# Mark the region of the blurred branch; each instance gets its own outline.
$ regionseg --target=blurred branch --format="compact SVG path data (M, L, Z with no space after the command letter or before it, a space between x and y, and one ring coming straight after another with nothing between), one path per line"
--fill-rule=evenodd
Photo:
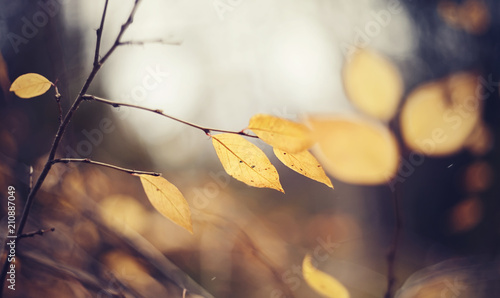
M51 259L35 253L23 253L22 256L25 262L33 262L47 271L52 273L54 275L62 277L60 278L65 278L69 277L81 283L85 288L101 293L104 291L107 297L123 297L123 293L118 293L117 289L110 288L108 284L104 283L102 279L89 274L77 268L70 266L57 263ZM141 297L141 295L113 276L113 280L119 282L121 287L118 290L124 290L134 296L132 297ZM109 271L108 274L112 274Z
M398 247L399 243L399 238L402 226L402 221L401 210L399 204L399 196L398 192L400 188L396 186L392 196L395 219L395 226L392 244L388 252L386 257L387 261L387 289L384 298L389 298L393 297L392 292L396 281L395 272L395 260Z
M129 107L133 108L147 111L158 114L165 117L170 119L192 127L203 131L209 136L211 132L215 132L228 133L242 135L247 137L258 138L257 136L248 134L243 131L233 131L217 129L204 127L184 120L179 119L169 115L163 113L163 111L159 109L152 109L136 105L118 102L116 102L95 96L91 95L84 95L82 99L89 101L95 101L110 105L114 107Z
M121 46L130 45L140 45L140 46L148 44L153 44L172 45L179 45L183 43L180 41L168 41L160 39L150 39L152 40L136 41L127 41L119 42L120 47Z
M161 174L156 172L142 171L140 171L124 168L109 164L95 161L93 161L87 158L83 159L71 158L60 158L62 159L57 159L51 160L52 164L59 163L84 163L96 165L105 167L113 169L131 174L142 174L154 176L161 176Z
M23 238L34 237L36 235L44 236L43 235L43 234L50 231L50 232L54 232L55 230L55 228L50 228L52 229L45 230L41 229L37 231L32 232L23 234L17 236L17 239Z
M229 223L237 229L234 233L235 237L241 241L244 245L242 247L249 250L252 256L256 258L271 274L276 284L280 285L287 297L293 298L294 295L290 288L284 283L282 278L283 274L276 264L261 250L259 249L257 245L250 236L239 224L225 216L215 213L207 211L204 211L204 214L217 218L217 219L225 224L220 224L216 222L212 222L213 225L222 230L225 230L227 226L225 223Z
M124 33L132 22L139 3L142 0L136 0L127 20L121 27L120 31L114 43L105 55L96 63L94 62L93 67L83 86L72 105L65 116L57 131L53 142L49 152L47 160L38 179L28 195L18 226L17 235L22 235L23 230L27 221L34 199L38 191L44 182L53 164L52 161L53 161L61 140L65 132L68 125L83 99L84 94L86 93L102 65L110 56L114 52L118 46ZM100 46L103 28L107 10L108 0L106 0L99 28L97 32L97 39L94 58L96 60L98 59L100 52ZM3 294L3 289L9 264L6 254L3 258L3 265L0 277L0 298Z
M98 215L103 213L99 212L102 207L90 198L82 202L81 206L87 209L81 214L97 224L103 232L110 235L115 235L133 251L137 252L143 259L156 268L156 270L180 288L185 290L190 293L201 295L205 298L215 298L210 293L190 277L190 276L177 266L143 236L125 224L120 230L113 229Z

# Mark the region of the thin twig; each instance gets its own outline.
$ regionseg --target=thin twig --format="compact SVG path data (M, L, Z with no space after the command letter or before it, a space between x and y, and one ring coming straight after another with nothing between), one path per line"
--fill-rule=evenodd
M387 262L387 289L384 298L389 298L393 297L392 292L396 281L395 272L395 261L399 243L399 238L402 226L402 219L399 201L399 195L398 193L399 187L396 186L396 188L393 193L392 200L393 198L393 205L395 217L395 225L393 238L391 246L386 256Z
M26 233L22 234L17 236L17 239L32 237L35 237L33 236L37 235L43 236L43 234L50 231L50 232L54 232L55 230L55 228L50 228L52 229L45 230L41 229L37 231Z
M137 45L141 46L149 44L153 44L172 45L180 45L183 43L180 41L168 41L161 39L150 39L152 40L134 41L125 41L119 42L120 47L121 46L130 45Z
M131 104L112 101L106 99L91 95L84 95L82 99L90 101L95 101L110 105L114 107L129 107L133 108L147 111L158 114L165 117L170 119L192 127L203 131L209 136L211 132L215 132L228 133L242 135L247 137L258 138L257 136L248 134L243 131L233 131L217 129L205 127L183 120L174 117L166 114L160 109L153 109Z
M96 39L96 46L94 58L94 62L93 63L94 67L98 67L100 63L99 62L100 47L104 25L105 19L107 13L108 1L110 0L106 0L105 3L102 16L100 25L98 29L96 31L97 38Z
M131 169L129 169L105 163L94 161L87 158L82 159L74 158L62 158L60 159L56 159L52 160L52 164L59 163L86 163L105 167L124 172L131 174L141 174L155 176L161 176L161 174L156 172L143 171L139 171Z
M54 84L55 94L55 99L58 106L59 113L58 117L59 125L61 125L63 120L62 115L63 113L61 103L60 104L61 98L61 94L60 94L56 84Z
M29 184L28 182L29 187L29 191L30 193L33 187L33 166L30 166L29 169Z
M75 112L83 100L83 95L86 93L102 65L116 49L118 46L122 36L128 27L132 22L134 15L141 0L135 0L135 2L131 12L126 22L122 27L113 45L98 63L94 63L93 67L82 88L63 120L58 129L48 155L47 160L34 186L28 195L21 217L20 217L17 235L22 235L23 230L27 221L35 197L45 180L53 164L52 161L54 158L65 131ZM104 21L106 14L108 1L106 1L101 20L100 26L98 30L98 35L95 52L95 57L99 57L100 49L100 40L104 25ZM3 296L3 289L9 265L8 259L5 254L3 261L3 265L0 277L0 298Z
M111 55L115 49L119 46L120 46L122 36L130 25L132 24L135 13L141 0L135 0L135 2L131 12L126 22L122 25L115 41L113 45L109 51L98 61L98 65L102 65Z

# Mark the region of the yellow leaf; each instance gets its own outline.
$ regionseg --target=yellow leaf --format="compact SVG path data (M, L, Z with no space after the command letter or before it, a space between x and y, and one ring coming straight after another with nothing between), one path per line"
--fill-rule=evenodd
M44 94L53 84L43 76L35 73L29 73L20 76L13 82L10 88L10 91L15 93L18 97L25 98L30 98L38 96Z
M349 298L350 296L348 290L337 280L331 276L315 268L312 264L310 255L306 255L303 261L302 270L305 281L317 292L326 297L335 298Z
M142 174L138 174L135 176L139 176L145 192L153 207L164 216L180 226L193 233L190 208L186 200L180 191L172 184L164 178Z
M395 66L383 57L373 52L366 50L357 50L345 65L343 71L343 76L345 91L350 100L361 110L365 113L372 116L385 121L389 120L394 116L403 92L403 84L400 73Z
M310 118L309 122L319 146L317 153L318 158L327 171L337 178L346 182L359 184L372 185L387 182L396 172L399 160L399 152L397 143L392 133L383 125L359 118L336 117L320 118Z
M331 181L326 175L322 167L314 156L310 152L306 150L299 153L292 154L281 150L277 148L274 148L274 152L278 159L284 164L288 167L297 172L309 178L325 184L326 185L333 188Z
M410 93L402 110L400 118L402 135L405 142L411 150L428 155L441 156L453 153L463 148L469 136L474 129L480 118L482 107L480 95L481 94L480 85L476 76L472 73L457 73L441 80L424 84Z
M262 150L239 135L229 134L220 134L212 136L213 145L220 160L225 170L230 176L251 186L262 188L272 188L284 192L279 180L279 176L276 170Z
M269 115L261 114L257 114L251 118L248 128L254 132L257 136L265 142L274 147L291 153L297 153L306 150L312 146L313 144L310 130L305 125L281 118Z

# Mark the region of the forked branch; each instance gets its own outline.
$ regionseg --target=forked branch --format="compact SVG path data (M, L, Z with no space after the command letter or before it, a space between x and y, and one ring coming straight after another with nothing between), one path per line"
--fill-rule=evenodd
M100 25L97 31L97 39L95 51L93 67L77 97L68 111L58 129L49 152L47 160L35 184L31 189L27 197L23 212L20 218L17 232L17 236L22 235L32 206L37 193L44 182L53 164L54 158L62 138L68 125L83 99L83 95L86 93L102 65L116 49L120 44L122 36L132 22L134 15L141 0L136 0L127 20L121 29L114 43L104 56L99 61L101 40L108 4L108 0L106 0L101 19ZM3 289L9 265L9 263L6 255L3 255L3 265L0 277L0 297L3 296Z

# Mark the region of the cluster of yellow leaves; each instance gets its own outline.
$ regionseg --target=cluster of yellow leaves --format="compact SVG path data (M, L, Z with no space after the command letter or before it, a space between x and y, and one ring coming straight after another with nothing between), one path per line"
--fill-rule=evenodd
M308 118L308 123L312 130L313 140L318 143L316 150L318 158L328 172L337 178L346 182L369 185L384 183L393 177L397 170L399 161L399 149L396 139L385 123L393 118L399 105L404 89L401 76L396 67L386 59L377 53L367 50L357 50L344 65L343 74L344 87L347 95L356 107L371 118L360 116L317 116Z
M364 49L359 49L346 61L343 71L343 78L345 91L351 101L365 116L357 115L348 118L344 116L310 117L308 122L313 132L313 139L318 142L318 158L328 172L337 178L349 183L370 184L378 184L386 182L394 176L398 168L399 160L399 146L393 133L385 123L394 118L400 104L404 89L401 75L393 64L385 58L374 52ZM459 72L442 79L423 84L409 93L398 117L404 142L413 152L436 156L448 155L465 148L476 154L482 154L490 148L492 136L487 127L480 121L482 108L481 99L482 93L477 74L470 72Z
M274 147L275 153L284 164L302 175L323 183L332 188L332 184L319 163L307 150L312 146L313 142L310 129L302 124L272 116L260 114L251 118L248 129L252 130L260 139ZM263 188L272 188L284 192L279 180L278 172L261 149L241 136L236 134L225 133L212 136L213 145L224 168L229 175L251 186ZM150 175L137 175L140 179L145 192L152 205L156 210L176 224L193 233L193 229L189 204L179 190L171 183L164 178ZM34 73L30 73L18 77L11 86L10 91L23 98L30 98L44 94L53 84L43 76Z
M323 183L333 188L330 180L324 172L322 167L313 155L306 150L314 144L310 129L305 125L270 115L258 114L251 118L248 128L269 145L273 146L274 152L280 161L288 167L297 172L312 179ZM218 157L226 172L234 178L251 186L263 188L269 188L284 192L279 180L278 173L263 151L255 145L239 135L226 133L212 136L213 144Z

